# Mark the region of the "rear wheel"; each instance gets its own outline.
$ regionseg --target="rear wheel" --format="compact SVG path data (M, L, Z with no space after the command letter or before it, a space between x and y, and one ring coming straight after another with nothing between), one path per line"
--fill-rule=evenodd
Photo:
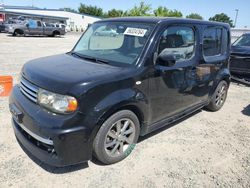
M23 36L24 34L25 33L21 30L17 30L19 29L15 30L13 34L11 35L16 36Z
M228 83L226 81L222 80L218 85L216 89L208 106L206 106L206 108L212 111L219 111L217 110L221 109L225 102L227 96L228 88Z
M128 110L123 110L114 114L105 121L98 132L94 141L93 150L94 148L94 154L97 158L97 159L105 164L112 164L120 161L127 157L131 153L134 148L139 136L140 128L139 120L136 115L132 112Z
M51 36L52 37L54 37L58 35L59 36L60 36L60 32L58 31L54 31Z

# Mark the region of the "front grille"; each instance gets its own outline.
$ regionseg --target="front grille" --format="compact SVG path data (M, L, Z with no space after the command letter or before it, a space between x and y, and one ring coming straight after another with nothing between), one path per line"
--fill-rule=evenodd
M28 81L23 78L22 78L20 82L20 89L23 94L29 99L34 102L37 103L38 87L32 84Z

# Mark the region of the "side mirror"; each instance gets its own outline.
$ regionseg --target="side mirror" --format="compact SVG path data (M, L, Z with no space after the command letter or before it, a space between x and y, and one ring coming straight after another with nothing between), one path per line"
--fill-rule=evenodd
M27 22L26 27L29 27L29 24Z
M159 56L158 56L156 61L157 63L158 64L164 66L170 66L168 67L173 66L176 64L176 57L174 55L170 54L159 54Z

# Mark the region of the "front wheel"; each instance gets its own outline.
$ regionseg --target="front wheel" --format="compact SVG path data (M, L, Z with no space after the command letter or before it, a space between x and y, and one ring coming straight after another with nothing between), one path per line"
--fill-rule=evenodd
M228 83L226 81L222 80L218 85L214 93L210 102L206 108L212 111L217 111L222 108L222 107L224 104L227 97L228 87Z
M98 132L95 138L93 147L94 151L94 155L95 155L97 159L105 164L112 164L120 161L127 157L131 153L134 148L139 136L140 128L140 124L138 119L136 115L132 112L128 110L123 110L114 114L105 121Z
M18 30L18 29L14 31L12 35L13 36L19 36L17 37L21 36L24 36L24 32L22 30Z
M13 36L17 36L18 35L17 31L14 31L12 35Z

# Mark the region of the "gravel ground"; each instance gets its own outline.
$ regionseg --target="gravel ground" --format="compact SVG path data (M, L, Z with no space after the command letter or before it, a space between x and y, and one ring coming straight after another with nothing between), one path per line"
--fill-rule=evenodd
M132 153L127 159L119 163L108 166L103 166L94 160L85 164L63 168L52 168L41 163L25 153L16 141L12 130L10 121L11 117L8 108L8 98L0 97L0 187L68 187L72 186L77 187L250 187L250 92L250 88L242 85L231 84L229 91L227 100L223 108L218 112L214 113L202 110L178 123L173 126L162 129L141 139ZM23 64L27 61L34 58L55 54L62 53L70 50L78 39L80 35L70 34L60 38L32 37L22 38L14 38L5 34L0 34L0 75L13 75L16 84L18 75Z

